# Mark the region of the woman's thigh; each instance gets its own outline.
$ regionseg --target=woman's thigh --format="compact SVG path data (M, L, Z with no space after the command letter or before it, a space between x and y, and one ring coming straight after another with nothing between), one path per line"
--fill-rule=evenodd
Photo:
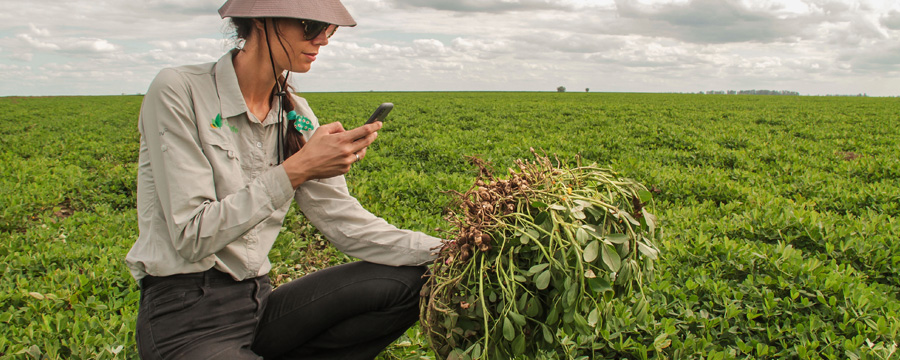
M318 271L279 287L270 295L254 341L253 350L267 358L293 353L299 348L334 350L365 344L379 343L386 335L401 332L417 321L419 292L424 281L425 267L395 267L362 262L355 262ZM386 339L385 347L393 339Z
M266 279L235 282L222 273L212 274L201 273L167 278L156 278L153 285L142 290L142 294L137 321L136 338L140 355L144 359L199 359L214 358L259 359L250 349L254 331L261 313L261 303L270 288Z

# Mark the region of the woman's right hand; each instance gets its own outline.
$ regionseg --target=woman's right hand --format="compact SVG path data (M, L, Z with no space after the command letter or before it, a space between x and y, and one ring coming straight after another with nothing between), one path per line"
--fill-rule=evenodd
M366 148L377 138L377 132L382 126L381 122L364 125L352 130L346 131L339 122L335 122L318 127L313 135L305 145L296 153L284 161L282 165L290 179L292 186L296 189L299 185L308 180L327 178L345 174L349 171L352 164L365 156Z

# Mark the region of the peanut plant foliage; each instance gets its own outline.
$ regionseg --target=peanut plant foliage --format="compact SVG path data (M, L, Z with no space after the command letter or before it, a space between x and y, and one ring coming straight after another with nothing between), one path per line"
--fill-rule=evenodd
M467 191L480 173L467 159L475 155L497 169L516 168L515 159L533 158L529 148L553 155L569 167L594 163L644 185L653 198L644 208L658 218L653 277L643 277L641 302L617 301L597 315L550 335L556 348L519 358L730 359L900 359L900 279L900 145L900 100L893 98L788 97L705 95L565 93L304 93L322 123L340 121L346 129L361 125L378 103L393 102L395 107L364 160L354 165L347 177L351 191L367 209L397 225L450 239L453 226L446 220L455 194ZM135 203L140 96L0 98L0 359L137 359L133 329L140 295L122 260L137 236ZM354 260L335 251L294 207L287 215L284 231L270 254L276 285L328 266ZM435 359L426 330L416 325L379 356L384 359ZM511 304L506 318L493 323L504 348L513 349L520 333L539 328L535 341L544 341L543 329L528 318L528 296L522 313ZM602 288L600 269L617 265L600 240L580 260L598 265L592 277L577 278ZM521 269L529 288L566 281L548 268ZM531 319L550 315L543 306ZM594 338L585 344L585 332Z
M574 353L568 348L575 336L577 348L591 353L595 347L603 348L604 341L597 341L601 330L616 331L606 319L612 316L618 306L631 305L640 322L646 321L648 305L641 291L645 275L652 282L653 261L659 257L654 243L658 220L644 208L652 196L646 188L632 180L619 178L615 172L592 165L568 166L536 153L534 161L516 160L517 170L510 168L508 178L499 178L476 158L472 158L481 171L479 177L467 192L458 194L449 219L456 233L441 249L422 292L420 325L427 334L438 357L450 359L478 359L546 356L565 357Z

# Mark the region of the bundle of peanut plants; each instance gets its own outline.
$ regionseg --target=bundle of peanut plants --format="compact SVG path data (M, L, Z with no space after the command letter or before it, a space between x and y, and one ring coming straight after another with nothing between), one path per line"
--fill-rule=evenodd
M438 357L444 359L564 358L576 356L571 351L590 354L605 320L611 315L615 304L624 304L639 318L646 318L648 304L641 290L642 283L651 277L658 250L654 244L659 232L656 218L644 208L652 194L641 184L595 165L569 167L554 159L536 154L533 161L518 160L506 179L496 178L482 161L474 159L481 171L473 186L464 193L458 193L448 218L454 227L452 239L444 244L423 292L420 323Z

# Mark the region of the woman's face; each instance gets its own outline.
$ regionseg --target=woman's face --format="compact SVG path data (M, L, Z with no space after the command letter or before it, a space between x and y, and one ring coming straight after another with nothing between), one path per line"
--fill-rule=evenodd
M276 67L288 70L294 72L304 73L309 71L319 52L321 47L328 44L327 30L322 32L316 37L311 40L305 40L304 35L304 28L300 21L295 19L276 19L269 23L268 30L269 32L268 37Z

